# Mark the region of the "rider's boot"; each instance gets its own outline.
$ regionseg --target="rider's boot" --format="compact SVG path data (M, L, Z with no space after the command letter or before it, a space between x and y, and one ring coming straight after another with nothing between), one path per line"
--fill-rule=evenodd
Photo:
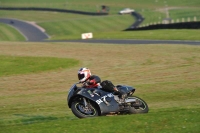
M115 90L115 94L118 95L119 98L121 102L124 102L126 97L127 97L127 94L123 92L118 89L117 88L116 86L114 89Z
M127 96L128 95L124 93L120 93L119 96L120 99L125 100L125 99Z
M120 100L123 104L125 101L126 96L127 98L127 94L126 94L122 92L121 92L118 97L119 97Z

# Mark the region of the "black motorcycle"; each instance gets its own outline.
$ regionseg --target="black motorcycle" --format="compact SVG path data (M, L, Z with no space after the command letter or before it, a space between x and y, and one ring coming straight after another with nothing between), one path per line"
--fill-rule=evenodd
M72 110L73 114L79 118L96 117L96 116L111 115L131 114L144 113L148 113L149 108L146 102L140 98L132 95L135 91L135 88L129 86L123 85L117 85L118 90L122 91L127 94L127 96L124 100L120 99L118 95L117 95L113 92L106 91L102 88L103 89L91 88L86 88L78 87L77 84L79 83L75 83L70 89L69 91L67 100L69 108Z

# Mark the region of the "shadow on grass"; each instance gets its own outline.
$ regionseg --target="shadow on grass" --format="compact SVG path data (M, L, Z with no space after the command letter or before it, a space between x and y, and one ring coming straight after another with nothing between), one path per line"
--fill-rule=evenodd
M24 114L15 114L13 115L23 117L20 121L20 123L25 124L31 124L41 122L55 120L59 119L57 117L47 116L39 116L41 115L37 116L32 116Z

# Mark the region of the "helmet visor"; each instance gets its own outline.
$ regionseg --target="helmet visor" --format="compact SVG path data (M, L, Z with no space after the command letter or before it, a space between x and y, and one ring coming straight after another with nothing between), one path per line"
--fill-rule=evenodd
M79 81L80 80L84 78L85 77L84 74L80 74L79 72L78 77Z

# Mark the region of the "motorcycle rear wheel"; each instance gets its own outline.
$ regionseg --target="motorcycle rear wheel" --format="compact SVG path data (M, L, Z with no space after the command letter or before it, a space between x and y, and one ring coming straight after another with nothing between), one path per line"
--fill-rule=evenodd
M133 97L127 97L130 98L136 99L136 102L131 103L129 110L129 112L133 114L144 113L148 113L149 109L149 108L146 102L142 99L136 96L131 96Z
M71 111L72 109L73 114L79 118L80 118L95 117L99 115L97 108L92 104L90 103L89 102L87 107L84 106L82 102L78 101L74 101L71 106Z

